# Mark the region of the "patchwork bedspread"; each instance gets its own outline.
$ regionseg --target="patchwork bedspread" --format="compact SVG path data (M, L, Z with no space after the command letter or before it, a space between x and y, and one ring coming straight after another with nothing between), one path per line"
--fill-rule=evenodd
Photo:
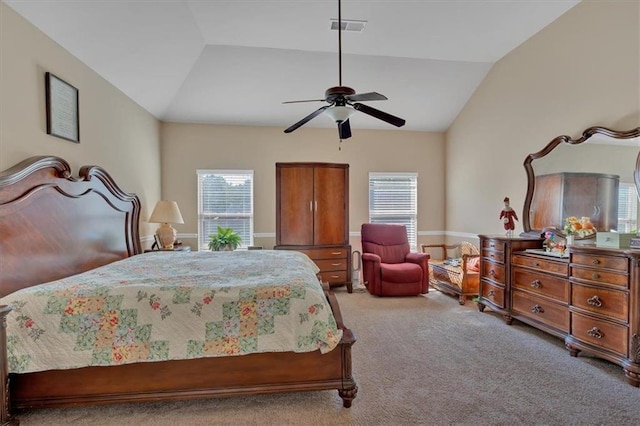
M7 319L9 371L15 373L192 358L241 355L259 352L307 352L317 350L325 353L336 347L342 336L316 276L319 268L306 256L294 251L256 250L258 251L148 253L132 257L71 277L21 290L5 297L0 302L14 307Z

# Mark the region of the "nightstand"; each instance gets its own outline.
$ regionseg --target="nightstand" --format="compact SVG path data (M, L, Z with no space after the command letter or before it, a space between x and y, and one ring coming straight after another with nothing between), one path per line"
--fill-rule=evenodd
M152 250L150 249L144 250L144 253L155 252L189 252L191 251L191 247L187 245L179 245L181 246L176 246L175 245L173 249Z

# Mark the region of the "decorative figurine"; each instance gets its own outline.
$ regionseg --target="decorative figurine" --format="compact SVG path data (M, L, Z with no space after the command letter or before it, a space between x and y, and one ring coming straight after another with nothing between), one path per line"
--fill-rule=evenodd
M515 226L514 220L518 220L518 218L515 211L510 207L509 202L510 201L508 197L505 197L504 200L505 207L500 214L500 218L503 222L507 237L512 237Z

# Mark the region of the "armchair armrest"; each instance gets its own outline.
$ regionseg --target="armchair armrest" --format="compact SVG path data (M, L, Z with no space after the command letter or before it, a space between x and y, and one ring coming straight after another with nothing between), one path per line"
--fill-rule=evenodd
M410 252L405 256L405 260L412 263L421 264L421 263L429 260L430 259L430 255L426 253L416 253Z
M362 253L361 257L362 261L367 261L372 262L379 263L381 262L381 258L377 254L371 253Z

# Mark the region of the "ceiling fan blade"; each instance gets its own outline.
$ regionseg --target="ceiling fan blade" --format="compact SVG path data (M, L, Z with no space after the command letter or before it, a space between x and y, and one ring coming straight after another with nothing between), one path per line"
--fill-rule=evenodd
M347 139L351 137L352 136L349 119L346 120L341 122L337 122L339 136L341 140Z
M405 120L387 113L371 107L367 105L358 103L351 104L357 110L374 117L386 122L397 127L401 127L405 124Z
M317 116L321 114L325 110L331 106L332 105L328 105L320 108L302 119L285 130L283 131L286 133L290 133L308 122Z
M385 96L376 92L369 92L365 93L362 93L353 95L349 95L345 97L350 101L358 102L361 101L374 101L385 100L389 99Z
M291 101L287 101L281 102L284 104L296 103L313 102L322 102L326 100L324 99L314 99L312 100L303 100Z

